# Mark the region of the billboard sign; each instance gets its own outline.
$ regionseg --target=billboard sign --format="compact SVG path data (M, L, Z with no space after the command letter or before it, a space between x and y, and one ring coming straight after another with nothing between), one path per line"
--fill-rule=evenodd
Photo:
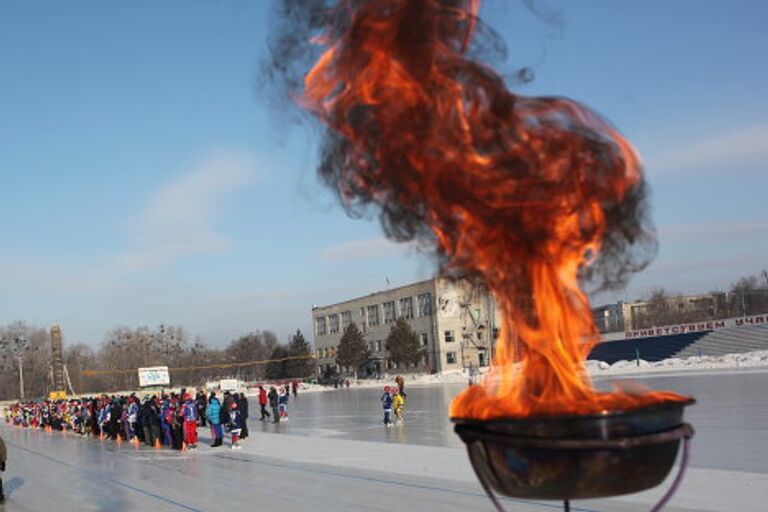
M168 368L167 366L160 366L156 367L138 368L139 386L141 387L170 385L170 380Z
M220 379L220 389L222 392L227 391L234 392L238 391L239 383L237 379Z

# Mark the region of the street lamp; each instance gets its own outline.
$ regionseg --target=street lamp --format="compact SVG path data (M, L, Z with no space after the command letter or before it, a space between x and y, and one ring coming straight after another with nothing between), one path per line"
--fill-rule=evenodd
M19 376L19 380L20 400L24 399L25 392L24 389L23 366L23 353L26 348L27 340L24 336L17 336L13 338L13 343L9 346L11 355L16 358L18 364Z
M18 366L19 370L19 380L20 396L20 400L23 400L25 392L24 391L23 364L23 358L21 355L17 355Z

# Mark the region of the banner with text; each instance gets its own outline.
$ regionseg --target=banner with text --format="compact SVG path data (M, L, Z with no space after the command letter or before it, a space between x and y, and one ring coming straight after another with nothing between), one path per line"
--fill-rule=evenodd
M615 341L625 339L643 338L648 337L679 335L685 333L702 332L711 331L762 324L768 324L768 315L754 315L747 317L731 318L682 324L678 324L618 332L606 333L602 335L603 341Z
M139 383L139 387L170 385L169 371L167 366L160 366L156 367L138 368Z

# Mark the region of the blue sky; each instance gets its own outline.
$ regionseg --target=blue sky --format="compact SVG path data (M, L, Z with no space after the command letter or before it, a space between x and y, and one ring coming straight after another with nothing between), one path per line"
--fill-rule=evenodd
M217 347L252 329L272 329L283 338L295 328L310 329L310 307L384 288L387 277L395 285L430 276L434 270L428 258L383 240L376 220L350 220L314 178L316 140L311 129L285 125L256 93L255 83L269 19L269 1L62 2L30 0L0 3L0 297L0 323L21 319L40 326L62 323L67 342L100 343L106 331L116 325L180 324ZM506 38L511 52L507 68L531 66L537 79L518 91L524 94L558 94L581 100L609 118L640 150L647 168L661 247L658 259L617 298L635 299L657 284L679 293L726 287L737 278L768 267L768 73L764 52L768 45L768 2L727 0L531 2L542 15L536 17L517 0L485 0L481 14Z

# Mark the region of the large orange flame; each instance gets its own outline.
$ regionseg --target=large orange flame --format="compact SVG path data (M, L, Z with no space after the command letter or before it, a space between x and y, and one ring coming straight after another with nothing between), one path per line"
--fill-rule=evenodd
M534 98L511 94L501 78L484 63L471 57L473 35L481 26L477 16L480 0L342 0L331 8L327 30L312 41L327 47L305 78L300 103L328 126L331 135L325 147L320 171L350 209L370 202L381 206L383 227L395 240L423 236L435 242L444 274L480 278L493 293L503 314L501 334L491 371L483 384L466 389L452 404L451 416L481 419L569 413L581 414L641 406L658 401L683 399L674 393L598 393L587 377L583 361L599 337L581 281L608 257L618 273L643 267L624 256L647 235L641 227L644 184L637 155L629 143L602 119L576 102L561 98Z

